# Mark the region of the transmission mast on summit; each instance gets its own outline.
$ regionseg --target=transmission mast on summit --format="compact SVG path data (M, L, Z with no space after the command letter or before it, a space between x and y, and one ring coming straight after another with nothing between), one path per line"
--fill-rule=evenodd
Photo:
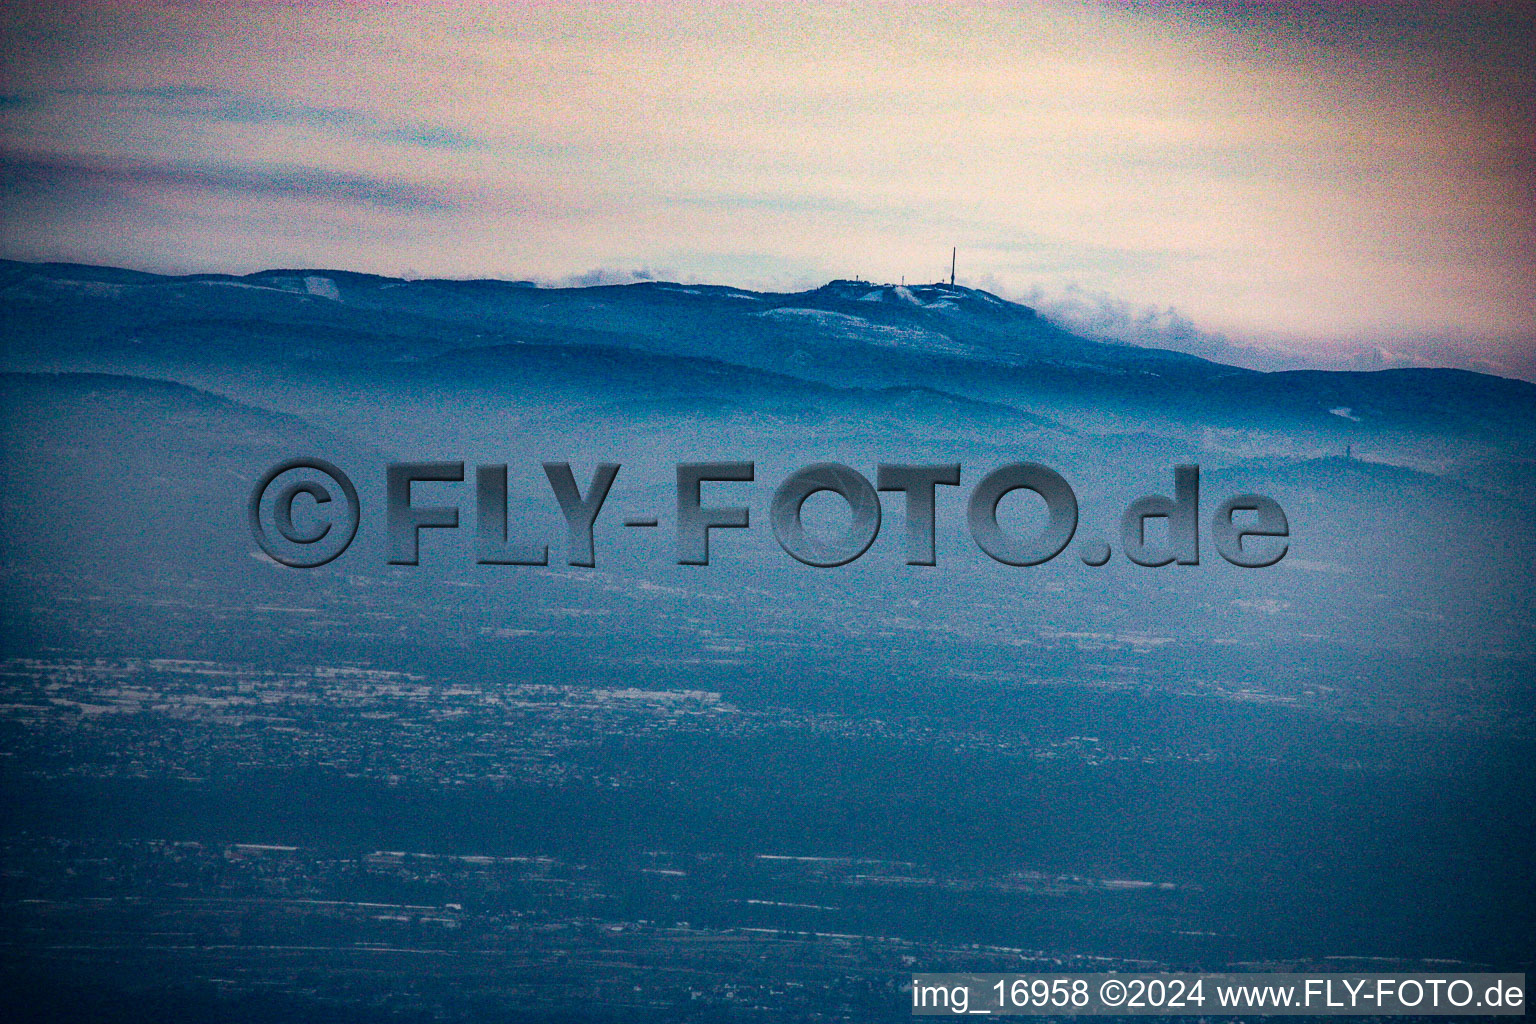
M952 247L952 254L951 277L950 283L952 288L955 286L955 267L956 263L957 247Z

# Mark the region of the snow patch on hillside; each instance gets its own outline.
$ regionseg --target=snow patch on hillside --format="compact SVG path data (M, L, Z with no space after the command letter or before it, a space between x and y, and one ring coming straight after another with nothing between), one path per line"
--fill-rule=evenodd
M829 337L864 343L882 347L909 349L962 356L976 355L980 350L973 346L957 342L943 334L923 328L880 324L861 317L839 312L799 307L780 307L752 315L784 323L803 323Z

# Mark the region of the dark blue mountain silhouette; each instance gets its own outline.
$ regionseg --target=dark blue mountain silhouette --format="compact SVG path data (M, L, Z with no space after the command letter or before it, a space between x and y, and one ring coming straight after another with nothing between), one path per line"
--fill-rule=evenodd
M653 283L587 288L536 288L524 282L405 280L327 270L275 270L239 277L208 275L169 277L71 264L0 264L0 299L7 313L6 369L115 370L139 374L214 363L243 367L352 366L378 368L436 360L470 350L500 348L502 356L440 360L430 373L520 361L529 380L579 373L625 389L662 382L684 367L675 358L711 361L686 365L720 383L733 367L741 376L735 387L795 388L795 382L844 388L921 388L1068 421L1105 422L1120 430L1139 422L1196 423L1234 428L1310 429L1341 438L1386 429L1478 436L1492 431L1527 442L1536 437L1536 385L1464 371L1407 369L1372 372L1305 371L1261 373L1172 352L1090 340L1070 333L1024 307L983 291L948 285L901 287L840 280L803 293L758 293L734 288ZM622 361L617 349L651 357Z

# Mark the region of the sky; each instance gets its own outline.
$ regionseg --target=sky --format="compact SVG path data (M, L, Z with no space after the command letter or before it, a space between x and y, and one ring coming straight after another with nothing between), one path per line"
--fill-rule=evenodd
M511 278L561 284L657 278L787 291L842 277L930 282L946 275L956 246L959 281L1033 304L1084 329L1260 365L1458 365L1536 379L1536 92L1533 4L1246 3L817 4L669 3L389 4L5 3L0 8L0 256L198 273L318 266L404 276Z

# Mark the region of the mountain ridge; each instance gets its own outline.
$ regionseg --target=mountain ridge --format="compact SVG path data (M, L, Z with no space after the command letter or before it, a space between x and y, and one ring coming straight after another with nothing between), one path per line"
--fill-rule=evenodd
M0 265L0 306L8 313L0 370L104 370L152 376L260 370L273 380L322 375L343 364L397 376L396 367L477 362L462 354L526 346L522 362L536 365L535 348L568 350L539 372L556 373L562 360L601 384L614 349L659 362L638 375L666 389L666 359L692 359L744 374L868 392L916 387L1019 411L1089 432L1123 432L1143 425L1317 432L1344 441L1382 430L1473 438L1491 433L1536 445L1536 384L1474 371L1432 368L1257 371L1172 351L1086 339L1052 323L1034 310L981 290L946 284L904 286L839 279L805 292L782 293L660 282L555 289L495 280L409 280L345 271L273 268L246 275L158 275L109 267L3 261Z
M45 275L66 282L75 278L81 283L148 285L229 283L262 286L276 292L324 298L322 293L302 287L304 279L327 280L356 287L441 289L458 292L513 293L518 295L599 297L615 294L633 295L650 291L715 299L750 299L763 302L766 309L791 308L796 299L841 304L860 303L863 309L897 304L928 312L942 312L945 303L968 301L983 309L1047 325L1047 329L1099 349L1147 353L1179 363L1208 365L1237 375L1326 374L1338 377L1383 374L1417 374L1451 370L1481 378L1516 381L1536 391L1536 383L1480 371L1449 367L1400 367L1371 370L1346 370L1321 367L1267 371L1250 369L1183 352L1125 341L1108 341L1084 337L1051 322L1036 309L977 288L943 283L908 285L836 278L819 287L797 292L765 292L729 285L684 283L658 280L614 284L545 286L532 281L491 278L402 278L357 271L315 267L269 268L245 274L208 273L170 274L97 264L2 259L0 263L0 295L29 275ZM902 292L914 297L903 301Z

